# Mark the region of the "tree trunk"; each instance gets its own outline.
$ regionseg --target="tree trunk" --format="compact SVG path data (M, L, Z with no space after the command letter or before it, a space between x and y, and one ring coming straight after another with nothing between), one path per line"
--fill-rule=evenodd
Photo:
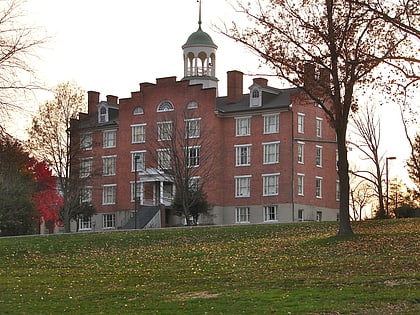
M349 167L347 155L346 138L346 127L336 126L337 141L338 155L338 171L340 186L339 226L338 236L354 235L350 222L349 205L349 195L350 191L349 178Z

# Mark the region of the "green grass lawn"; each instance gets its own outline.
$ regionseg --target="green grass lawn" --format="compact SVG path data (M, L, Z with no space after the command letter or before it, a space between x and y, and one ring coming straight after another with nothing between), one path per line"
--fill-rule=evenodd
M420 314L420 219L407 219L358 222L353 225L356 237L336 238L337 223L314 223L185 228L156 230L6 238L0 238L0 314L255 314Z

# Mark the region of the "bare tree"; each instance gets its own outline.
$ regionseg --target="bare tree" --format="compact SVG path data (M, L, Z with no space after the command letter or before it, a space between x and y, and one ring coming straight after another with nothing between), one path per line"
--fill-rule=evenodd
M243 44L261 57L262 61L269 65L278 77L283 79L295 86L302 88L313 102L324 110L337 136L338 158L338 171L340 183L340 222L338 235L349 235L353 234L350 222L349 209L349 167L346 144L347 130L350 112L357 109L357 97L361 95L365 84L379 83L383 75L376 72L384 64L392 64L395 71L418 70L419 64L418 50L412 50L414 38L403 29L390 22L380 14L365 5L378 2L374 0L365 0L363 5L351 0L265 0L242 3L238 1L237 10L245 15L253 25L241 29L236 22L220 31L227 36ZM409 18L414 29L418 29L419 21L418 16L419 0L407 0L402 9ZM315 82L305 82L305 72L318 70L321 82L318 86L314 86ZM400 9L401 4L389 2L388 7ZM400 80L409 78L409 74Z
M363 211L367 206L371 205L372 198L376 195L372 186L370 182L352 175L350 183L350 207L352 210L351 216L352 220L357 221L363 220Z
M76 153L79 148L71 148L70 137L70 126L71 120L77 118L80 112L86 111L85 92L74 83L67 82L58 85L55 90L54 100L48 101L40 107L39 112L32 118L32 125L28 132L29 136L28 145L35 153L39 160L46 161L50 164L55 174L58 178L60 189L62 190L64 202L63 211L63 215L65 232L69 232L70 228L71 210L79 196L75 188L77 185L71 182L70 171L70 161L72 156Z
M22 9L24 1L14 0L9 1L0 1L0 104L0 115L3 119L7 117L11 110L20 109L19 101L25 93L32 91L38 87L34 82L35 71L32 67L31 58L35 57L35 49L41 47L46 42L46 38L37 38L39 29L32 27L26 26L21 19L25 16Z
M169 112L160 124L158 123L156 129L151 133L157 135L157 139L152 140L149 136L149 151L152 155L152 159L161 171L167 175L173 183L175 187L175 194L172 206L175 213L179 216L185 218L187 225L194 225L198 223L199 215L206 214L211 207L207 200L206 187L206 183L211 180L214 172L215 164L217 157L214 156L214 138L210 127L204 125L202 120L191 115L186 111L180 114L173 112Z
M372 105L372 107L361 110L356 114L353 115L353 121L357 131L360 141L349 141L349 144L356 148L362 155L362 159L367 160L372 167L372 170L364 170L362 169L352 170L353 174L369 182L374 188L378 206L378 210L376 214L376 218L385 218L387 215L385 208L384 198L383 175L384 168L383 164L384 156L380 153L381 135L380 131L381 129L380 121L376 114L376 107Z

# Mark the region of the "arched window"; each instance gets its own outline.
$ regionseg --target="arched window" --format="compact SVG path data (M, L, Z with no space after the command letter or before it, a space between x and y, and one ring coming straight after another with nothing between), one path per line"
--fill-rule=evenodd
M252 107L256 107L261 106L261 100L260 95L261 97L260 91L256 88L254 88L251 93L250 102L250 106Z
M193 109L198 108L198 103L194 101L192 101L187 104L187 109Z
M104 123L108 121L108 110L106 106L102 106L99 108L98 115L98 122L100 123Z
M255 89L252 91L252 98L259 98L259 90Z
M172 103L168 101L163 101L158 105L157 112L162 112L173 111L174 109L174 107Z
M139 106L140 107L136 107L133 112L133 115L140 115L144 114L144 112L143 108Z

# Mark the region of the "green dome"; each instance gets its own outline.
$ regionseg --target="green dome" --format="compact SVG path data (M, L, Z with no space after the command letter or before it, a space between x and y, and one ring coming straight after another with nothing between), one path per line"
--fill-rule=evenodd
M199 29L195 32L190 35L187 41L183 46L183 48L186 46L195 46L199 45L210 46L217 48L212 39L206 32L202 31L201 27L199 27Z

